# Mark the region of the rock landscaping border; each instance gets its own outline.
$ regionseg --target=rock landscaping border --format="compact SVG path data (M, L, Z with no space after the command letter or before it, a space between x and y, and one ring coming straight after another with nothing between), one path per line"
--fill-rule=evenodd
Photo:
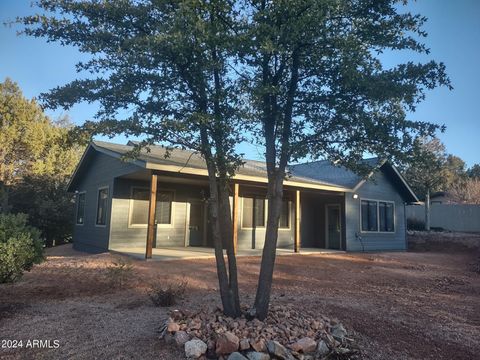
M267 360L271 359L290 360L337 359L358 359L360 352L353 339L341 323L327 317L298 310L290 306L272 306L268 317L264 322L257 319L248 320L245 315L236 319L225 317L219 308L213 311L204 310L194 313L184 310L173 310L159 329L161 339L167 343L184 348L186 358L191 359L252 360Z

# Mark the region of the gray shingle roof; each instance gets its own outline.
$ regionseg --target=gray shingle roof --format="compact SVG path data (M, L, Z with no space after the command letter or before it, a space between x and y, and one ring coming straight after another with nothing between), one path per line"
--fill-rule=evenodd
M288 168L289 174L288 180L311 184L327 185L347 188L352 189L361 181L361 177L343 167L336 166L325 160L296 165L293 165ZM164 146L158 145L150 146L150 151L143 149L137 159L143 161L156 164L169 165L199 169L206 169L206 165L204 159L196 152L176 148L170 151L169 157L165 157L167 150ZM267 177L266 162L246 159L244 165L238 169L237 173L243 175L262 177ZM118 144L100 141L94 141L93 144L97 147L122 155L126 154L133 149L133 145L128 145ZM366 159L372 167L378 165L378 158Z
M322 160L313 162L289 166L289 169L292 175L296 176L300 176L322 182L323 183L350 188L354 188L362 179L362 177L349 170L344 167L335 165L326 160ZM380 164L378 158L363 159L366 164L372 167L376 167Z

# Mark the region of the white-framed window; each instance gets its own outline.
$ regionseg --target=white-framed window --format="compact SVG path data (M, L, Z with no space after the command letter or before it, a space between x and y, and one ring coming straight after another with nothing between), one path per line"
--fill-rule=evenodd
M84 190L83 192L79 192L77 195L76 212L76 225L83 225L85 221L85 213L86 197L86 193Z
M146 187L135 187L131 188L130 214L129 225L131 227L146 227L148 222L149 200L150 189ZM173 223L173 212L174 190L160 190L157 191L156 214L156 223L161 226L171 226Z
M104 226L106 225L107 213L108 203L109 189L107 185L106 187L102 187L98 189L97 204L96 221L96 225L99 226Z
M363 232L372 232L391 233L395 232L395 203L391 201L366 199L361 199L360 204L361 230Z

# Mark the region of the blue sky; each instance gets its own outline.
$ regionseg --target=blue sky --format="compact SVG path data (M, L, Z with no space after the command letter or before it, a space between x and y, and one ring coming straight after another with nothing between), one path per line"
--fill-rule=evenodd
M416 112L410 115L411 119L427 121L447 125L447 131L439 136L446 146L448 152L459 156L466 161L469 166L480 161L480 1L476 0L419 0L407 6L411 11L420 13L429 19L424 28L429 35L425 41L432 53L428 56L389 54L384 56L383 60L387 66L404 61L425 61L431 59L444 62L454 87L453 91L441 88L429 92L425 101L419 105ZM75 79L76 75L74 65L81 58L81 54L74 48L61 46L55 43L48 43L44 40L15 35L18 28L5 26L3 23L16 17L34 13L35 9L30 7L30 0L0 0L0 7L0 82L7 76L18 82L26 97L34 97L54 87ZM79 104L67 112L74 122L80 124L87 119L91 119L96 109L95 105ZM249 158L261 159L262 149L244 143L239 149ZM62 110L47 112L54 117L64 114ZM125 142L125 137L116 137L114 141Z

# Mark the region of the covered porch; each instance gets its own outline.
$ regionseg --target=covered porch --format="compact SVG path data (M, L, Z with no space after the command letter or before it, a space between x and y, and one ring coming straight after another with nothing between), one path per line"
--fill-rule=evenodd
M115 178L112 202L112 217L109 250L128 254L132 256L165 260L214 257L214 252L211 237L211 227L208 220L208 183L205 177L192 174L175 174L152 170L143 170ZM284 189L284 201L277 245L277 255L284 255L296 253L320 253L345 250L345 193L339 190L305 184L297 184L287 180ZM253 182L246 179L232 179L230 199L233 229L234 250L238 256L261 256L265 234L268 203L266 199L266 183Z

